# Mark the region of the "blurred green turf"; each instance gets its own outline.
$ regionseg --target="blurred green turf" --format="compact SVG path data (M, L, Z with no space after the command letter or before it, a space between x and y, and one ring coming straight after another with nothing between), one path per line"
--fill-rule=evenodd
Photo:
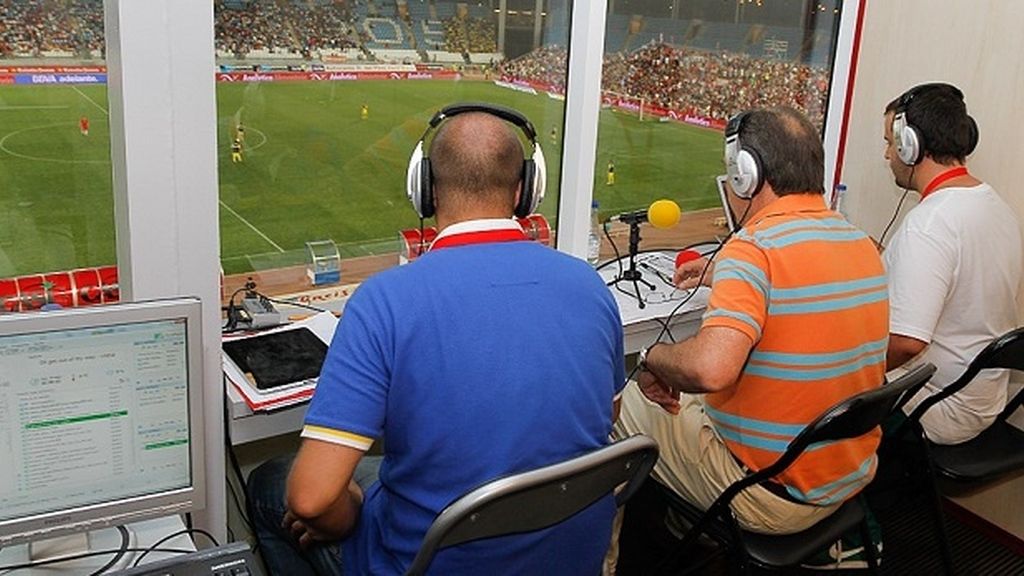
M563 101L501 88L484 81L338 81L334 82L217 83L221 245L223 267L228 274L304 262L306 241L332 239L346 256L397 250L397 230L419 225L404 195L408 156L436 109L456 101L487 101L517 108L533 121L548 162L548 194L540 211L557 224ZM112 264L115 258L106 92L105 86L4 86L0 88L0 212L0 277ZM640 122L636 115L604 109L601 114L594 187L604 216L647 206L653 200L668 196L688 210L717 206L713 176L722 171L720 132L653 120ZM229 148L239 121L246 127L243 164L231 164ZM604 185L607 160L616 162L616 185ZM90 136L81 136L77 120L84 114L91 120ZM360 119L361 104L369 105L369 119ZM559 138L550 140L553 126Z

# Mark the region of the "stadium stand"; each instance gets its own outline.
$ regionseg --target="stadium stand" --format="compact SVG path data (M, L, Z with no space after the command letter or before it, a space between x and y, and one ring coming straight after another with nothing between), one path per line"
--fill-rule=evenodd
M803 44L800 29L612 14L608 20L602 90L664 108L712 119L726 119L738 109L785 104L794 105L821 124L829 80L827 61L812 39ZM408 63L423 61L466 64L498 62L495 15L477 2L431 0L214 0L216 47L221 57L247 57L252 61L280 59L316 59L326 55L355 54ZM74 56L103 51L102 0L24 0L17 2L0 2L0 57ZM568 22L563 14L545 22L547 45L513 60L500 63L497 71L503 76L541 84L554 92L565 92L566 49L554 41L567 35ZM797 51L809 47L805 55L811 63L796 62Z
M101 57L105 49L103 29L102 0L24 0L20 2L0 2L0 57L10 58L17 57L63 56L67 57L96 55Z
M753 57L746 54L724 51L711 52L673 46L663 43L650 43L631 53L612 52L605 55L602 83L603 90L638 99L662 108L695 114L707 118L724 120L739 110L762 106L787 105L801 109L820 125L822 121L829 79L828 70L795 62ZM564 89L566 62L566 49L554 46L546 46L502 64L499 71L502 75Z

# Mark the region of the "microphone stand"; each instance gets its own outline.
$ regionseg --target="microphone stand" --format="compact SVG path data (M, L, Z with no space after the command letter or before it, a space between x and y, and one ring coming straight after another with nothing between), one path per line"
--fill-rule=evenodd
M616 286L621 282L631 282L633 286L633 294L637 300L639 309L643 309L646 305L640 293L639 285L641 283L651 290L656 290L655 285L645 280L641 272L637 269L636 262L636 257L639 251L639 244L641 239L640 232L640 225L643 217L631 217L622 219L622 221L628 223L630 227L629 248L629 264L628 269L624 271L618 276L606 284L609 286Z

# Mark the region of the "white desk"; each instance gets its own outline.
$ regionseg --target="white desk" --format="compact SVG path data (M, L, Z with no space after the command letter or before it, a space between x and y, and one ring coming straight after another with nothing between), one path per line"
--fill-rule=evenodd
M674 264L675 251L659 253L646 253L638 256L638 260L649 267L638 267L648 285L641 282L635 284L624 280L609 288L617 301L624 329L624 350L628 355L637 352L643 347L654 343L659 336L666 340L666 323L673 338L678 341L694 335L699 328L701 317L706 306L709 289L701 286L694 295L689 291L680 291L671 286L671 268ZM618 266L613 262L602 267L598 272L607 283L614 281L620 272ZM624 268L629 264L624 256L621 260ZM661 278L654 269L661 271Z
M131 548L147 548L166 536L184 529L184 524L180 516L170 516L161 518L133 523L128 527L134 538ZM70 575L87 574L105 565L114 555L95 556L78 560L52 564L36 568L14 571L18 575ZM90 533L90 550L118 550L121 545L121 534L114 528L104 528ZM0 567L23 563L29 560L28 544L8 547L0 551ZM161 544L160 548L191 550L195 548L190 538L183 533ZM142 552L128 552L116 566L119 570L130 567ZM178 555L174 553L153 551L147 554L143 560L143 564Z
M624 349L627 354L635 353L644 346L652 344L663 333L664 321L689 293L675 290L648 268L642 270L644 277L650 281L654 289L640 285L640 295L646 302L644 307L640 308L638 298L626 294L614 287L609 287L618 304L624 328ZM225 382L228 406L229 426L232 444L237 445L298 431L302 426L307 407L305 402L269 412L253 412L230 383ZM708 288L701 289L667 321L673 337L678 341L693 335L699 328L701 316L706 305ZM599 272L606 282L613 280L618 272L618 267L613 264L603 267ZM632 282L620 284L623 291L633 292ZM667 252L662 256L674 259L675 252ZM641 260L651 256L641 254ZM627 264L623 257L623 266Z

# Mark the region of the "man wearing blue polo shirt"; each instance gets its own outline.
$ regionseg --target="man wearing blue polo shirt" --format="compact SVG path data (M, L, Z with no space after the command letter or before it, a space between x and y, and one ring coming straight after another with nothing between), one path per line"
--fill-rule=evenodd
M350 299L333 340L302 431L303 440L287 482L286 511L268 488L281 476L281 461L266 463L250 479L251 504L268 565L274 573L401 574L411 562L430 523L445 506L464 493L492 479L562 461L607 444L613 418L613 403L624 384L622 328L616 304L600 278L585 262L530 241L511 217L521 195L534 191L524 184L524 149L507 116L486 111L464 111L440 119L429 149L430 190L440 233L428 252L409 265L384 271L365 282ZM562 524L534 533L490 539L441 550L430 568L435 574L599 574L611 530L615 502L608 496ZM377 483L352 481L366 450L378 439L385 445ZM299 546L283 546L289 532ZM284 514L284 528L273 526Z

